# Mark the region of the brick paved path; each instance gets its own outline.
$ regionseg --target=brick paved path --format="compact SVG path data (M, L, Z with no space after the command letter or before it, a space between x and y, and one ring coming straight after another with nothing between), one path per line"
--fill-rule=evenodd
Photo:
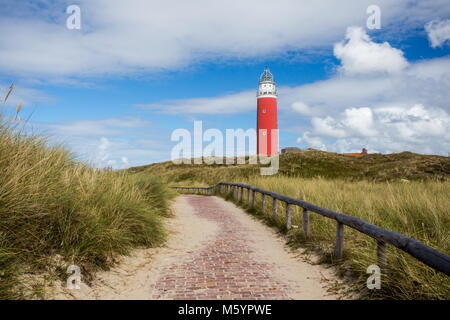
M195 215L214 222L218 225L218 231L215 236L199 249L187 253L185 260L173 264L164 270L155 285L154 290L156 299L289 299L289 285L271 275L273 266L255 259L253 246L249 245L255 240L249 237L248 228L222 206L218 204L214 197L206 197L190 195L185 197L190 205L195 208Z
M98 273L92 283L88 285L82 281L80 290L69 290L61 283L52 295L54 299L221 299L340 299L342 295L330 292L330 285L337 281L332 271L318 265L312 265L305 258L305 254L298 250L292 251L287 248L284 239L280 237L270 228L250 216L232 203L214 196L179 195L172 205L174 217L165 221L170 236L165 246L161 247L135 250L130 256L124 256L120 262L110 270Z

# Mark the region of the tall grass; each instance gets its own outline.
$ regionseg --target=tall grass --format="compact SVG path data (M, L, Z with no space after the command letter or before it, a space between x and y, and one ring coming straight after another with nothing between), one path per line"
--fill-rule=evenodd
M450 254L450 241L449 237L450 217L447 210L450 206L450 183L429 181L404 183L400 182L384 183L377 183L365 181L351 182L344 180L329 180L321 178L253 177L241 181L255 186L307 201L332 210L352 215L384 228L405 234L447 254ZM373 298L406 299L450 299L450 277L436 271L394 247L388 245L387 256L388 264L382 275L382 290L368 290L366 286L367 275L366 270L369 265L377 263L375 240L350 228L345 228L344 257L343 261L334 261L333 255L336 227L335 221L311 212L310 217L311 238L307 241L302 230L302 212L297 208L292 216L292 225L300 226L289 231L292 245L306 247L318 253L324 262L339 265L340 274L350 276L355 289L360 292L362 297ZM261 215L259 210L251 211L270 224L276 225L285 232L285 217L281 208L276 220L271 217L271 201L266 202L267 207L265 215ZM261 200L258 196L257 207L261 209Z
M78 161L72 153L60 146L51 146L44 137L37 135L25 135L17 123L1 117L0 123L0 299L10 299L43 297L41 289L49 276L64 276L67 265L74 264L81 267L83 278L88 281L94 271L108 268L115 262L117 255L127 254L131 248L156 246L162 242L165 235L161 219L169 214L167 200L173 195L157 177L146 177L145 182L123 171L96 170Z

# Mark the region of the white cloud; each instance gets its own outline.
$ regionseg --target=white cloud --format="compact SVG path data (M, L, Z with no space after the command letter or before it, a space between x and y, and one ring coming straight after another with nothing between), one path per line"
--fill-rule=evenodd
M319 135L326 136L336 138L343 137L347 136L345 129L341 123L336 122L333 118L328 116L328 117L322 119L317 117L312 118L311 122L314 130L316 132L321 134Z
M354 108L346 109L340 116L338 120L335 119L329 116L322 118L316 117L312 118L311 122L315 135L334 138L345 138L350 136L355 137L364 137L375 136L377 132L374 128L372 109L365 107L363 108Z
M404 69L408 64L406 60L403 56L403 52L395 48L392 48L388 42L380 43L373 42L362 27L351 26L347 28L346 40L335 44L334 49L334 55L341 60L342 64L340 68L343 72L350 74L362 74L382 72L387 72L391 73L398 72Z
M328 46L341 38L342 33L348 25L365 25L367 17L366 9L372 0L356 0L346 1L322 0L319 5L315 1L230 0L225 3L221 1L201 0L193 2L179 1L151 1L137 0L119 1L101 0L95 1L85 0L77 1L81 9L82 30L67 30L65 25L67 1L33 3L9 0L3 2L0 17L0 29L3 35L0 40L0 71L18 74L42 74L60 77L89 75L146 73L161 70L184 69L199 62L235 59L265 59L291 51ZM425 3L414 3L409 0L380 0L376 3L382 8L383 29L390 30L399 26L412 28L418 24L422 25L434 18L435 12L445 15L450 11L446 1L439 0Z
M314 137L310 136L310 132L305 132L301 138L300 137L297 139L297 143L305 143L310 147L321 150L326 151L327 149L324 143L320 137Z
M303 115L309 115L309 116L313 115L317 113L317 110L316 110L312 108L308 105L301 101L297 101L297 102L292 103L291 107L293 111Z
M126 157L121 157L121 161L122 161L123 168L127 168L129 165L130 164L128 158Z
M439 47L446 43L450 40L450 19L443 20L439 19L435 19L425 24L425 29L428 35L428 38L432 47L434 48Z
M249 90L234 94L229 94L221 96L208 98L201 98L181 99L166 101L155 104L142 104L137 106L147 109L156 109L162 112L172 114L228 114L241 113L253 110L255 106L256 94L256 89L254 90Z
M70 136L112 135L121 133L121 129L134 128L139 128L148 126L149 122L136 117L125 117L121 118L114 118L98 120L88 120L66 121L55 123L44 124L43 127L50 133L55 133L61 135ZM41 126L43 124L37 124Z
M399 152L407 150L422 153L429 153L446 154L450 148L450 115L442 109L428 108L422 105L419 104L407 107L397 106L374 108L347 109L336 118L328 117L312 121L314 131L312 135L306 131L298 142L314 147L318 145L319 140L321 143L323 137L332 137L336 140L324 144L328 150L339 152L354 152L359 151L364 147L371 152L381 151L386 152ZM326 131L323 126L317 126L318 120L320 120L328 126Z
M286 106L291 106L298 102L309 106L314 116L329 115L336 115L351 107L377 107L396 104L401 106L419 104L441 108L450 112L450 75L447 70L450 70L450 57L444 57L412 63L400 73L392 74L380 74L376 76L370 76L338 75L326 80L322 80L296 87L279 87L278 105L280 110L292 110Z
M26 87L20 84L14 83L13 89L7 99L5 106L8 107L16 108L20 101L22 101L22 106L27 107L39 102L50 102L54 100L54 98L48 94L36 89ZM3 103L6 96L10 88L11 83L0 83L0 102Z
M157 161L163 161L169 159L171 151L167 149L167 141L171 134L156 124L149 125L149 122L135 117L124 117L122 118L116 118L97 120L66 121L54 123L29 123L35 128L39 128L56 143L63 143L77 154L79 158L86 161L95 167L111 167L115 169L122 169L131 166L148 164Z
M108 161L108 166L110 161L108 159L110 155L108 154L108 150L111 144L109 140L105 137L101 137L100 142L97 148L97 151L96 156L94 161L96 165L100 167L104 165L103 162Z
M344 119L344 123L350 130L354 132L355 135L362 136L372 136L376 135L376 131L373 127L373 117L371 108L363 107L365 108L353 108L345 110L345 114L346 118Z

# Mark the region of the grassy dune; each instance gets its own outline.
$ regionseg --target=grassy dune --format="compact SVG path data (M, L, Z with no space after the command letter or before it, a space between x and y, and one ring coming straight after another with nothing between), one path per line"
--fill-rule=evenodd
M300 153L289 153L280 155L279 175L291 177L313 178L318 176L329 179L344 179L350 181L364 180L377 182L396 181L403 179L412 180L423 180L448 181L450 177L450 157L431 155L424 155L407 152L392 154L371 154L364 156L351 156L311 149ZM170 181L185 181L192 178L198 181L216 181L246 177L259 176L259 166L247 164L238 166L216 165L190 165L186 164L176 165L171 162L165 162L150 165L131 168L132 172L151 171L163 172Z
M211 185L221 181L242 182L307 201L326 208L356 216L384 228L405 234L449 255L450 253L450 217L448 209L450 205L449 158L436 156L427 156L405 153L390 155L375 155L371 158L344 156L314 151L310 153L281 155L281 172L275 176L260 176L258 166L246 164L237 166L175 165L168 162L130 169L142 177L156 171L163 176L169 184L200 186ZM311 212L311 240L306 242L302 231L301 212L295 207L292 219L292 224L300 227L290 230L292 245L305 247L318 253L323 262L336 264L340 271L365 298L412 299L450 299L450 278L437 272L392 246L387 247L388 268L382 277L382 290L370 291L366 289L367 267L377 262L376 253L376 241L350 228L345 228L344 253L344 261L333 261L333 255L336 225L334 221ZM281 232L286 232L284 215L280 213L275 221L271 216L272 202L267 200L266 215L260 214L261 198L257 197L257 211L247 208L249 212L264 220L269 224L278 226ZM306 164L315 160L318 161L307 168ZM352 164L356 168L349 173ZM279 207L278 212L282 213L284 209Z
M43 297L45 285L54 278L65 279L67 266L71 264L78 265L81 269L83 280L88 282L94 271L110 267L114 263L116 255L127 254L131 248L156 246L162 242L165 236L161 219L169 214L167 199L172 195L158 177L148 176L144 180L127 173L93 169L77 160L68 150L60 146L50 146L43 137L36 135L24 135L16 122L1 118L0 125L0 299L36 298Z

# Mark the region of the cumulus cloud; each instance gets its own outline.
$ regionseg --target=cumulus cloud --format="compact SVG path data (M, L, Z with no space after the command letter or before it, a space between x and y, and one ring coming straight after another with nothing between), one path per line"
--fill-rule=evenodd
M316 117L312 118L311 122L313 127L316 132L323 136L333 137L334 138L344 137L347 135L345 131L345 129L342 124L337 122L334 118L333 118L329 116L325 118L318 118Z
M439 47L446 43L450 40L450 19L443 20L439 19L435 19L425 24L425 29L427 33L430 43L433 48Z
M270 0L242 0L219 1L201 0L193 2L181 1L150 1L138 0L118 1L102 0L94 1L86 0L76 1L81 9L81 30L69 30L64 26L68 16L64 11L71 1L19 1L7 0L2 2L2 11L0 15L0 28L5 36L0 38L0 71L18 74L31 74L35 73L56 76L75 76L111 74L128 74L166 70L183 69L199 62L235 59L264 59L292 51L328 46L341 38L342 31L349 25L365 25L366 9L373 2L370 0L354 0L344 1L322 0L318 6L314 1ZM434 12L449 14L448 4L444 1L427 2L427 10L420 9L421 3L413 3L409 0L380 0L376 3L383 9L383 27L389 29L393 24L413 27L419 23L423 25L432 19ZM399 17L405 17L405 11L409 17L399 21Z
M334 55L341 60L341 70L346 73L351 74L362 74L382 72L387 72L391 73L398 72L404 69L408 64L406 60L403 56L403 52L390 46L389 42L379 43L373 42L362 27L351 26L347 28L346 40L335 44L334 49Z
M301 138L300 137L297 139L297 143L304 143L310 147L324 151L328 150L327 149L324 143L320 137L314 136L310 136L310 132L305 132Z
M314 132L318 135L336 138L343 138L351 136L356 137L367 137L374 136L378 133L373 126L373 114L370 108L365 107L363 108L354 108L346 109L338 120L329 116L322 118L314 117L311 121Z
M374 108L347 109L336 118L329 117L313 120L313 133L305 132L298 142L311 146L317 146L319 142L323 143L323 137L330 137L335 139L331 142L325 143L327 150L338 152L353 152L360 151L364 146L371 152L399 152L407 150L422 153L428 153L447 154L450 147L450 116L446 111L417 104L412 106L393 106Z
M309 120L312 128L305 130L299 141L308 146L325 146L329 151L344 152L356 152L365 147L371 152L399 152L407 150L415 152L447 155L450 148L450 106L448 102L450 98L450 57L437 58L408 64L400 51L391 47L388 43L376 44L359 28L349 28L347 35L348 42L341 42L335 46L335 55L339 58L344 72L330 79L294 88L279 89L280 94L293 105L300 101L323 116L317 114ZM369 75L364 74L371 71L375 73Z

